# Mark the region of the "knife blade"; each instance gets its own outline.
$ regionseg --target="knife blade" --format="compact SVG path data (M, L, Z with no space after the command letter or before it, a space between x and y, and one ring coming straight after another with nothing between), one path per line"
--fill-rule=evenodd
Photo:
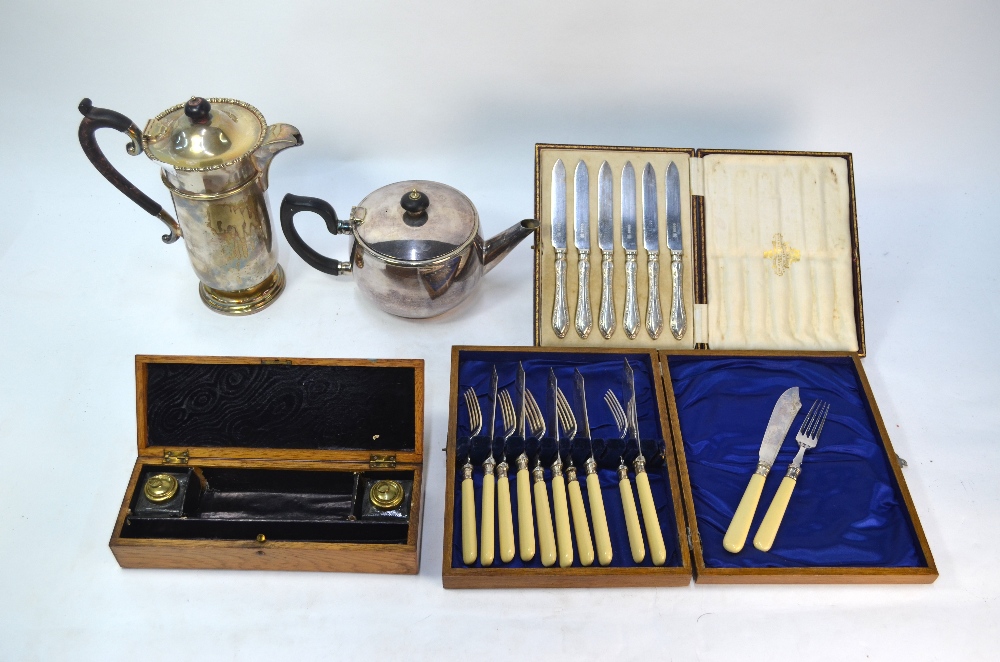
M627 359L624 362L623 385L623 393L625 401L628 431L628 437L637 444L639 439L638 431L635 390L634 381L634 373Z
M491 379L491 411L489 431L489 439L492 441L495 437L495 422L497 402L498 386L498 377L496 367L494 364Z
M615 306L613 299L613 254L614 246L612 173L609 163L605 160L599 169L598 188L598 241L602 254L602 283L601 306L599 317L599 326L602 336L608 340L614 333L616 326Z
M527 438L525 426L526 391L525 382L525 373L522 362L518 362L516 374L515 386L518 397L518 405L516 427L517 425L517 434L522 440Z
M574 397L579 414L578 422L579 428L578 434L583 436L589 442L591 454L585 463L586 481L588 496L594 531L594 540L600 565L607 566L612 562L613 555L601 488L594 454L586 401L585 380L578 368L574 370Z
M544 479L544 469L541 463L541 449L539 449L538 459L533 472L533 490L535 498L535 507L539 544L540 559L544 567L551 567L557 561L557 549L552 516L548 497L548 493ZM558 441L559 427L556 409L557 405L558 391L554 370L550 367L546 393L546 401L552 416L550 424L554 438ZM563 490L563 506L565 506L565 490Z
M671 332L678 341L683 337L686 331L686 313L683 298L683 270L682 257L683 253L681 219L681 201L679 172L675 163L671 162L668 167L665 176L666 198L666 220L667 246L671 253L672 300L670 318L670 324Z
M645 548L637 511L627 467L622 456L618 470L619 486L628 537L634 563L641 563L645 557ZM633 374L627 358L624 362L623 383L623 394L625 402L626 416L626 437L639 448Z
M586 164L581 159L576 168L574 186L574 220L575 244L578 251L578 295L575 326L576 331L581 338L586 339L592 330L592 316L590 298L589 256L590 252L590 217L589 174Z
M638 333L640 323L636 290L637 262L637 227L635 202L636 196L636 187L635 172L631 162L627 162L623 169L621 177L621 242L626 255L625 273L626 279L625 307L623 314L623 327L629 339L635 339Z
M558 338L564 338L568 329L568 312L566 298L566 251L567 245L566 230L566 172L562 160L558 158L552 169L551 194L551 240L555 254L555 294L552 318L552 327Z
M798 387L792 387L783 392L774 406L760 448L758 465L740 502L723 540L723 545L726 550L733 553L739 552L743 548L756 510L766 477L769 472L794 418L801 407Z
M663 329L663 318L660 305L659 284L659 250L657 196L656 174L650 162L644 166L642 181L643 231L644 246L647 253L648 287L646 322L646 328L649 335L654 340L658 338Z
M527 393L525 383L525 373L522 362L518 362L516 377L516 387L519 397L517 419L518 433L524 445L524 449L516 460L517 469L516 478L517 498L518 506L520 557L522 561L527 562L533 559L535 554L534 521L531 502L529 459L526 453L527 445L527 436L525 426L525 410Z

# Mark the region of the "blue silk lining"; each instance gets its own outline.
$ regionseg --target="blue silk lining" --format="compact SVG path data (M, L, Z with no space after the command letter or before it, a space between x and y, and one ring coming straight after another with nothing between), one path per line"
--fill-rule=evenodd
M927 567L852 359L846 357L816 358L776 357L715 357L671 355L668 359L705 565L714 568L847 567ZM791 426L767 480L746 544L741 552L732 554L722 548L722 539L756 465L762 437L774 405L782 391L798 385L802 407ZM819 398L832 404L817 447L806 452L800 476L771 551L766 553L753 548L752 539L798 447L794 438L810 405Z
M589 420L613 551L612 567L652 567L647 545L646 559L640 564L633 563L625 524L616 470L622 455L628 467L635 500L638 504L632 460L638 455L634 444L618 440L617 427L603 395L609 388L622 400L623 363L627 356L634 373L639 430L651 489L667 553L666 566L683 566L674 507L671 495L668 472L662 457L664 445L657 406L653 367L648 353L613 354L463 351L459 354L456 474L453 478L454 500L453 567L482 567L478 559L473 566L465 566L462 560L461 537L461 468L470 455L474 470L477 536L480 540L481 516L482 462L489 456L490 380L494 364L498 373L498 390L508 389L515 403L517 399L515 381L517 362L521 361L526 373L526 385L540 405L549 429L542 440L520 438L516 434L507 440L506 448L517 553L511 563L501 563L497 548L493 567L509 568L542 567L538 554L527 563L521 561L518 528L516 458L525 449L533 469L540 452L551 507L551 463L555 459L556 447L552 435L551 413L546 398L549 369L554 368L560 386L580 420L574 397L573 368L578 368L585 377ZM559 444L565 471L571 455L576 466L592 536L593 531L584 465L592 450L579 434L572 444L564 438ZM469 418L463 394L469 386L475 389L483 414L482 432L470 440ZM495 462L499 463L504 453L503 424L498 405L493 448ZM581 567L573 531L574 567ZM644 542L648 537L642 521Z

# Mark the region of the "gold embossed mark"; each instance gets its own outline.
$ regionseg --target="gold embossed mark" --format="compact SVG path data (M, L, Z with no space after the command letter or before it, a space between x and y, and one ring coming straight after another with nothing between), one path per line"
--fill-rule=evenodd
M801 255L799 250L790 247L788 243L784 242L781 233L775 233L772 239L772 249L764 252L763 257L772 261L772 268L776 275L781 276L789 269L792 263L799 261Z

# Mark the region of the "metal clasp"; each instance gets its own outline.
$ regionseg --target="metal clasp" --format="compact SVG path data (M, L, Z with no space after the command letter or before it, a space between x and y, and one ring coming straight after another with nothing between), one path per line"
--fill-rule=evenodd
M189 459L189 451L186 450L176 453L170 450L163 450L163 464L187 464Z
M387 468L392 469L396 467L396 455L388 455L370 454L369 467L370 469L383 468Z

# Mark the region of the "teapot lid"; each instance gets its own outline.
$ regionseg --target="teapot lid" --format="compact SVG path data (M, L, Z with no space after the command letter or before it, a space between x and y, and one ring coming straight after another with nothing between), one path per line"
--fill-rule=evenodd
M479 230L478 213L470 200L458 190L441 183L419 180L408 180L385 186L369 194L352 212L356 236L371 251L390 260L412 263L438 259L464 249L475 239Z
M188 102L172 107L148 122L143 132L143 148L148 157L182 170L203 170L221 168L240 160L254 151L263 143L267 125L261 113L253 106L234 99L192 97Z

